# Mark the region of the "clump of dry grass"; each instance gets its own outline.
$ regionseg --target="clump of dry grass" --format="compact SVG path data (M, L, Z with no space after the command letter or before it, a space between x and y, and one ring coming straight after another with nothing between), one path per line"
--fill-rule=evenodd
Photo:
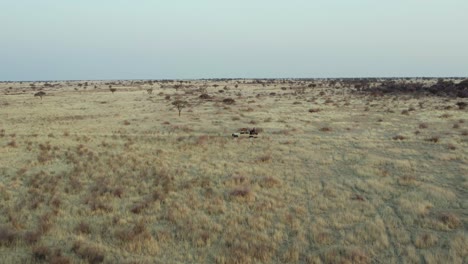
M0 245L3 246L12 246L15 241L19 238L19 236L18 232L11 227L5 226L0 226Z
M419 126L420 129L424 129L428 128L428 124L426 123L420 123Z
M256 161L259 162L263 163L268 162L272 160L272 156L270 154L267 154L263 155L257 158Z
M237 185L242 184L248 183L249 181L249 179L243 175L238 174L231 176L228 180L228 181L233 183Z
M398 178L398 184L403 185L401 186L405 186L414 185L416 182L416 177L412 175L404 175Z
M7 142L7 146L14 148L18 147L17 142L16 144L16 140L12 139L14 140L11 140L8 144Z
M403 140L407 138L401 135L397 135L395 136L391 139L396 140Z
M439 136L431 136L433 137L426 138L425 141L436 143L439 142L440 138Z
M224 98L222 102L225 104L230 105L231 105L235 103L235 100L231 98L225 98L225 100Z
M40 239L43 234L41 232L37 231L26 231L23 235L23 239L26 243L31 245L37 243Z
M91 233L91 229L90 225L82 221L83 222L78 223L74 229L74 230L76 233L85 234L89 234Z
M314 238L313 236L315 242L321 245L327 245L331 244L334 240L334 238L331 232L326 231L324 232L320 232L316 234L314 234Z
M365 197L359 194L354 194L356 195L353 195L351 199L354 200L363 202L366 201Z
M59 249L52 250L49 248L45 246L37 246L32 249L32 251L33 259L37 261L46 261L47 263L56 264L67 264L71 263L70 259L69 258L62 255L62 251ZM95 262L93 263L97 263L99 262ZM89 262L92 263L94 262Z
M449 228L451 229L455 229L459 227L462 223L460 219L455 214L448 212L444 212L439 214L438 219Z
M308 110L310 113L316 113L321 111L321 109L317 108L312 108Z
M459 110L464 110L468 105L468 103L464 102L457 102L456 104L459 108Z
M116 238L117 238L121 241L128 243L128 242L137 241L142 241L146 240L151 239L151 235L146 226L144 222L140 221L139 222L134 224L133 226L123 227L117 229L114 234Z
M448 144L447 147L449 150L455 150L458 148L453 144Z
M130 211L135 214L140 214L144 209L148 208L150 204L148 200L144 200L136 203L131 207Z
M231 190L229 193L230 196L235 197L248 198L253 196L253 193L250 187L246 186L239 186L241 187L237 187Z
M346 249L338 248L333 248L324 253L323 257L326 263L347 263L364 264L371 263L371 258L366 252L361 249L355 248L344 248Z
M414 243L417 248L427 248L435 246L438 240L436 236L432 234L428 233L424 233L416 237L416 239Z
M276 187L281 185L281 181L278 179L272 176L265 176L267 177L262 177L259 182L259 184L261 187L270 188Z
M73 245L72 250L76 255L92 264L101 263L104 261L105 257L104 253L98 248L95 246L86 245L84 242L80 241L76 241Z

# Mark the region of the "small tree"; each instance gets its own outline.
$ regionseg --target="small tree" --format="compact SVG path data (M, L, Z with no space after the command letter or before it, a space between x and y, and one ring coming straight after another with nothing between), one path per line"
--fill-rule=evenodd
M109 90L110 90L112 94L117 90L116 88L112 88L112 85L109 85Z
M35 97L40 97L41 101L42 99L42 97L46 95L46 93L42 91L40 91L34 94Z
M177 101L172 102L172 106L173 104L177 109L180 117L182 109L188 107L186 106L190 106L189 105L187 101L179 100L175 100Z

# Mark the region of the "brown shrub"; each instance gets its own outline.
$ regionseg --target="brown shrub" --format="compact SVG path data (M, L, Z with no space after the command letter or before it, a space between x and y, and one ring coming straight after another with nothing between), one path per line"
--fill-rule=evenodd
M437 238L435 235L427 233L425 233L423 234L418 236L415 241L415 246L418 248L426 248L434 246L437 242Z
M257 162L266 162L271 161L272 158L271 155L267 154L262 156L261 156L256 159Z
M308 110L310 113L314 113L319 112L322 110L318 108L313 108Z
M7 146L15 148L16 146L17 148L17 144L15 140L14 139L8 143Z
M228 180L231 181L236 184L244 184L248 182L249 180L248 178L243 175L234 175Z
M201 99L212 99L210 98L212 97L207 94L202 94L198 97Z
M401 135L397 135L392 138L394 140L402 140L407 139L403 136Z
M0 229L0 245L10 246L11 245L18 239L18 235L17 231L10 227L5 226L1 226Z
M28 244L34 244L38 242L42 235L40 232L34 231L26 231L23 235L23 237L24 241Z
M319 129L320 131L325 132L331 132L332 130L332 128L328 127L323 127Z
M438 136L433 136L424 140L427 140L425 141L436 143L439 141L440 137Z
M62 252L61 249L50 250L50 249L44 246L37 246L33 248L33 256L35 260L46 260L48 264L49 263L54 264L68 264L72 262L67 258L62 256Z
M281 181L276 178L271 176L266 176L268 177L264 177L259 181L259 185L262 187L271 188L277 186L281 184Z
M46 233L50 230L52 226L51 219L51 213L46 213L39 218L38 230L42 233Z
M139 214L140 213L149 206L149 203L146 201L140 201L142 202L138 202L131 207L130 211L135 214Z
M33 258L37 261L46 261L49 257L51 253L50 249L48 247L42 246L37 246L32 249Z
M424 129L428 128L428 124L426 123L420 123L419 126L420 129Z
M145 222L137 222L133 227L129 228L120 229L115 232L115 236L120 240L125 242L144 239L147 239L151 237L151 236L144 223Z
M96 247L86 245L79 241L76 241L73 245L72 250L74 253L83 259L87 260L90 264L100 263L104 261L105 257L101 250Z
M416 181L416 177L412 175L402 175L398 180L398 184L403 185L401 186L406 186L414 184Z
M239 197L247 197L252 195L252 192L250 188L248 187L238 187L230 191L230 196Z
M123 194L124 191L122 187L119 187L115 188L112 192L112 194L116 197L121 198Z
M353 195L351 199L353 200L360 201L362 202L366 200L367 199L363 198L365 197L359 194L354 194L356 195Z
M464 102L457 102L456 104L459 108L459 110L464 110L468 105L468 103Z
M446 225L447 225L447 227L451 229L455 229L459 227L462 223L460 219L454 214L449 212L444 212L439 215L439 220Z
M222 102L226 104L231 105L235 103L235 100L231 98L224 98Z
M91 229L89 225L88 224L84 222L80 222L74 229L75 232L78 233L85 234L89 234L91 233Z
M354 248L355 249L350 249L332 248L324 253L324 259L326 263L345 263L364 264L371 263L371 259L369 255L367 253L360 249Z

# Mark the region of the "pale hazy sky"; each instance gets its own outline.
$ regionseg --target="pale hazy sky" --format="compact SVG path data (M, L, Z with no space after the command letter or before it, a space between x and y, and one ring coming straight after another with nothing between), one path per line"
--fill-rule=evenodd
M468 76L468 0L288 0L238 0L234 1L212 0L175 0L171 1L127 0L0 0L0 80L117 79L203 78L304 77Z

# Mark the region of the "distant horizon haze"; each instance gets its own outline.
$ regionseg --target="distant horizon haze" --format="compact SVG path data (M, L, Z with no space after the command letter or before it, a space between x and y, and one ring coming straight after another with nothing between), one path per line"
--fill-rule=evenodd
M146 0L136 1L122 0L112 1L108 0L96 1L23 0L19 1L6 0L0 2L0 81L124 80L203 79L232 78L236 79L331 78L353 78L426 77L439 78L468 77L468 1L456 0L397 0L389 2L366 0L355 1L337 0L248 1L244 0L229 2L211 0L189 1L180 0L163 2Z

